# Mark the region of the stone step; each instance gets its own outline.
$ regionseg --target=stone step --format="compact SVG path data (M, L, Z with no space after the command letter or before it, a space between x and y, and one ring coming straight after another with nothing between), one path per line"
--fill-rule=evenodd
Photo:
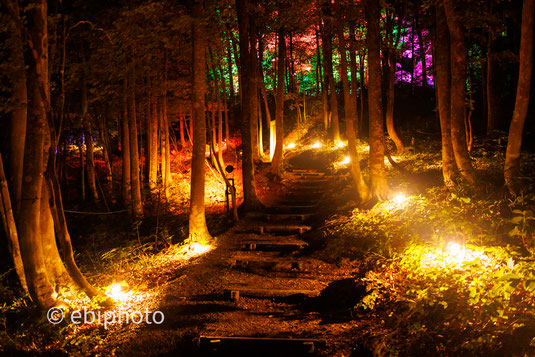
M230 263L231 267L235 268L246 269L251 269L253 270L258 269L274 271L303 271L310 268L313 264L311 262L303 260L299 260L293 259L294 260L282 259L254 259L257 257L240 257L242 258L231 259Z
M302 249L309 245L306 242L298 240L285 241L263 240L256 240L252 241L244 241L240 243L241 250L258 251L256 250L265 251L293 251Z
M231 336L200 336L200 351L203 355L207 354L243 356L293 356L314 355L318 350L326 348L326 341L317 339L293 338L253 337Z
M269 221L284 221L291 220L304 221L312 217L315 214L309 213L274 213L254 212L245 213L247 218L258 219L263 219Z
M225 292L225 295L236 301L242 297L263 298L280 298L287 297L295 295L304 295L308 297L315 297L320 296L321 290L293 289L271 289L251 288L245 287L238 286L227 289Z
M312 227L307 225L295 225L273 224L262 224L257 227L258 234L264 234L265 232L276 233L293 233L297 232L301 234L312 229Z

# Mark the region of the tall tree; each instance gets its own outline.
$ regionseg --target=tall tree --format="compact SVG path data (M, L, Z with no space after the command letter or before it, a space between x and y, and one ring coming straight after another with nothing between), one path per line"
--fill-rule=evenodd
M534 22L535 0L524 0L522 14L520 53L520 58L519 73L516 96L515 106L509 132L506 154L505 169L505 182L510 191L515 194L519 192L520 162L523 129L528 110L533 62L533 32Z
M138 141L137 120L136 97L136 82L135 65L133 62L131 70L131 76L129 102L129 120L128 124L129 128L130 156L130 164L132 209L132 213L137 217L141 217L143 213L141 195L141 184L139 158Z
M130 146L130 132L128 118L128 85L127 76L125 73L123 80L123 102L121 124L121 141L122 163L122 197L124 206L131 212L132 195L131 191Z
M246 211L261 209L263 207L257 195L255 183L253 154L251 120L256 120L256 115L252 112L257 109L253 106L253 100L251 96L257 96L256 90L253 93L254 83L254 76L252 72L252 68L251 61L253 57L251 54L252 48L250 48L250 30L249 18L250 4L248 0L236 0L236 8L238 16L239 38L240 50L241 84L243 88L240 92L242 99L242 107L241 109L242 123L241 127L242 135L243 159L242 164L243 186L244 200L241 208Z
M276 100L275 121L275 146L273 158L271 164L271 170L275 175L280 175L283 158L283 149L284 127L283 119L284 111L285 84L284 77L286 50L286 42L283 29L281 28L278 32L278 52L277 75Z
M339 45L340 61L340 76L343 85L346 131L346 135L348 139L348 148L351 161L350 164L350 171L356 188L360 203L365 205L370 199L370 195L368 187L362 175L357 147L356 135L354 126L356 115L356 102L350 92L350 88L348 74L347 51L344 30L344 20L342 12L343 8L340 4L340 0L336 0L337 26L337 33Z
M193 42L192 61L192 97L193 142L192 155L191 184L190 212L189 214L189 239L192 241L205 241L210 239L211 237L206 224L204 200L205 194L205 162L206 140L205 107L205 95L206 89L205 76L205 49L207 46L203 20L203 10L202 1L195 1L193 8L192 38Z
M475 181L475 172L472 165L467 146L465 134L465 106L466 86L467 64L467 54L464 37L464 29L456 12L453 0L443 0L446 18L450 34L451 62L451 86L450 90L451 94L450 99L451 133L454 156L461 175L468 183L473 184Z
M450 66L450 44L449 33L445 18L444 9L443 5L439 3L435 7L436 32L434 44L435 50L435 57L434 59L436 72L435 79L436 83L437 99L441 131L442 143L442 170L444 183L448 186L454 185L452 179L455 172L456 166L453 150L451 136L450 111L450 98L451 94L450 85L451 81Z
M389 188L387 183L385 166L384 162L385 148L383 121L382 96L382 86L380 56L380 32L379 19L380 9L378 0L368 0L366 9L367 29L368 65L368 92L369 114L370 169L371 179L371 187L372 195L381 200L387 199L389 195Z

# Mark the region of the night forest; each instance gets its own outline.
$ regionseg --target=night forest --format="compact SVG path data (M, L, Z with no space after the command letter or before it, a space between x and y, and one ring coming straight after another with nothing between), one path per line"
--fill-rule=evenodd
M0 4L0 354L7 355L348 356L535 356L535 109L532 91L535 0L92 0L2 0Z

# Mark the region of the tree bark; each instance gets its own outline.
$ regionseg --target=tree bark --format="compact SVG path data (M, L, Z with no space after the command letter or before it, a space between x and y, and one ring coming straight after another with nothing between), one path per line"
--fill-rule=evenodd
M436 93L440 121L442 144L442 169L444 184L447 186L452 186L456 167L451 138L450 107L450 101L451 91L450 86L451 82L450 63L450 42L448 29L442 4L437 4L436 9L436 34L434 46L435 46L435 55L434 59L436 71L435 75Z
M461 175L468 183L475 184L475 174L468 151L465 135L465 123L464 125L465 109L467 53L464 42L464 31L460 23L454 7L453 0L444 0L444 7L448 26L450 33L451 55L451 95L450 99L451 131L454 156Z
M370 195L368 187L362 175L357 147L356 134L355 135L354 125L356 113L356 104L350 92L350 88L347 70L346 43L344 34L342 9L340 5L340 0L336 0L337 12L337 24L340 59L340 76L342 81L344 94L345 119L346 123L346 135L348 139L348 147L350 158L350 171L356 188L359 201L362 205L366 204L370 199Z
M384 162L385 148L383 121L382 96L382 88L380 57L380 39L379 16L380 10L378 0L368 0L366 12L367 18L367 32L368 62L368 72L369 76L368 89L369 117L370 166L371 184L372 195L376 197L380 200L388 199L390 192L387 182L385 166Z
M509 132L504 173L506 185L513 194L517 194L520 190L519 180L520 174L520 161L523 129L529 106L530 90L533 62L533 35L535 0L524 0L522 14L522 19L521 32L519 76L518 80L515 106Z
M138 141L137 120L136 105L135 92L136 84L135 69L132 69L131 77L129 103L130 110L129 117L129 124L128 122L129 130L130 154L130 170L132 206L132 211L135 216L139 218L143 215L141 196L141 188L140 175L139 160Z
M499 129L498 122L498 116L499 100L497 88L496 75L497 63L494 52L495 47L494 42L494 37L495 35L492 29L489 29L487 48L487 66L486 87L487 101L486 99L487 107L487 136L493 131Z
M15 18L13 22L9 24L12 39L11 44L11 57L13 61L12 83L13 83L11 99L14 105L11 115L10 124L10 134L9 170L9 186L12 193L12 198L13 209L16 215L20 206L22 185L23 165L24 152L27 122L27 110L28 104L26 80L26 75L24 67L24 55L22 35L17 23L21 23L19 6L17 1L10 0L8 6L12 7Z
M82 91L82 123L84 136L84 140L86 148L85 152L86 154L86 165L87 179L92 201L97 203L98 199L98 193L96 185L95 173L94 156L94 150L92 133L91 128L91 124L88 118L87 80L84 73L83 75L81 93Z
M211 239L211 237L206 224L204 200L205 194L205 162L206 140L205 107L205 94L206 90L205 77L205 57L206 37L201 19L203 15L202 1L195 1L193 8L194 19L192 27L193 50L192 67L192 111L193 129L194 133L193 138L191 182L191 191L189 221L189 240L192 242L196 241L201 242Z
M48 89L47 32L47 8L45 0L34 0L27 11L28 29L33 46L33 50L27 62L29 67L28 86L28 98L29 102L28 113L27 137L32 139L26 141L24 153L24 161L21 206L17 220L21 253L29 292L32 299L39 307L46 309L55 305L54 290L48 279L41 243L40 226L40 212L42 188L44 169L44 147L46 131L46 107Z
M22 287L25 292L28 292L28 288L27 284L20 250L19 239L13 211L11 204L10 195L6 178L4 171L2 157L0 152L0 196L1 200L0 205L0 212L6 236L8 239L8 248L12 257L15 269L16 272Z
M250 52L250 29L248 9L250 5L248 0L236 0L236 7L238 15L240 50L240 61L243 90L239 90L242 96L242 136L243 158L242 166L243 184L244 200L241 207L244 211L248 211L262 209L263 206L258 198L255 185L254 168L252 139L251 120L255 120L256 116L253 112L252 101L251 96L256 96L256 92L253 92L254 84L254 76L251 72L252 67L250 62L253 57Z
M283 154L284 146L283 148L284 130L284 106L285 88L284 73L286 53L286 44L285 35L283 29L279 29L278 36L278 49L277 78L276 99L275 122L275 147L271 165L271 172L280 176L283 160Z
M123 103L122 124L122 128L121 132L122 134L121 147L123 164L122 162L122 197L124 206L132 213L131 175L130 150L130 132L128 118L128 96L127 79L125 74L123 81Z

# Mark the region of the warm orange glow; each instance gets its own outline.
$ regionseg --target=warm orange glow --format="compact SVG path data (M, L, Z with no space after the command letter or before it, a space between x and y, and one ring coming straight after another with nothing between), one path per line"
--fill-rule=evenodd
M318 140L317 142L316 140L312 146L312 148L313 148L317 149L322 147L322 143Z
M296 147L295 143L292 142L290 143L287 145L286 144L286 149L294 149Z
M349 164L351 161L351 160L350 156L346 156L344 159L344 160L341 161L340 164L345 165Z
M407 199L407 198L403 193L399 193L394 196L393 200L396 204L400 204L404 203Z
M119 283L115 283L111 285L110 285L107 290L107 295L113 299L116 300L123 300L125 299L127 295L123 289L122 285Z

